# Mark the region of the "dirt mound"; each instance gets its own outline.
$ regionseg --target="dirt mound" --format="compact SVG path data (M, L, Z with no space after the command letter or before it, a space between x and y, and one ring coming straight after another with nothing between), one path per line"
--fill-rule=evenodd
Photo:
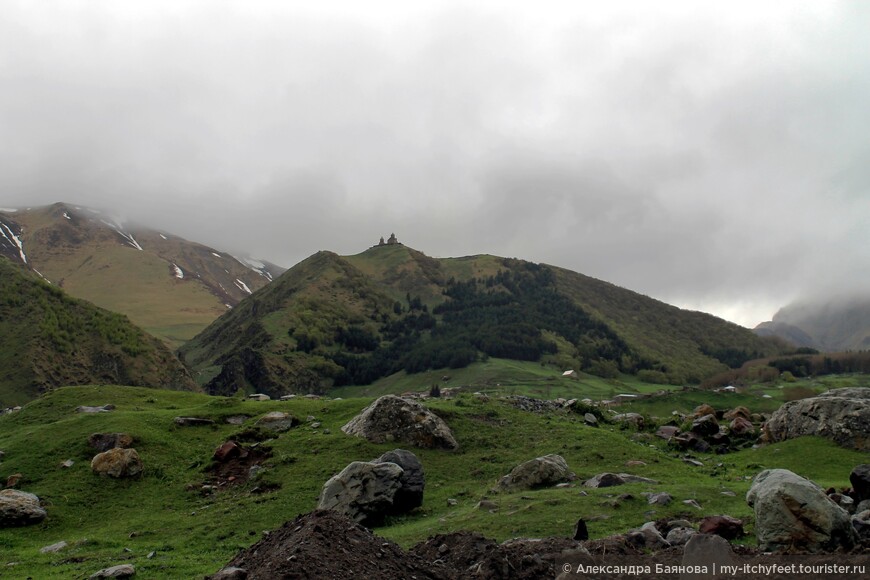
M318 510L301 516L277 529L249 548L239 553L226 567L237 567L246 570L248 580L281 578L288 579L310 579L358 580L362 578L416 578L420 580L445 580L455 577L442 565L431 565L415 555L406 553L396 544L378 536L352 520L335 512Z
M209 474L205 484L219 489L228 486L243 484L253 477L258 467L267 459L271 457L271 450L267 447L254 444L249 446L237 445L234 453L229 454L220 460L216 459L205 471Z

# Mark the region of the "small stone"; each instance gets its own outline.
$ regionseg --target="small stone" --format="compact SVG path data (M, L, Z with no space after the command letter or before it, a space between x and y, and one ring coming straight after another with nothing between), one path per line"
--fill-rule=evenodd
M54 544L44 547L40 549L40 553L55 553L61 551L69 545L66 541L61 541Z
M60 464L60 467L66 469L70 468L74 465L74 461L71 459L67 459Z
M698 502L696 500L692 499L687 499L689 500L683 500L682 503L690 506L700 510L702 508Z
M128 564L124 564L103 569L93 574L89 577L90 579L105 578L129 578L135 575L135 570L134 566Z
M147 559L151 559L155 557L156 553L155 551L152 551L148 553L146 557Z
M459 502L456 499L452 498L448 498L447 501L447 505L452 507L457 506Z
M212 425L215 423L213 420L205 418L191 417L175 417L174 420L175 425L183 427L203 426Z
M476 504L475 509L479 510L494 511L499 509L499 505L490 500L481 500Z
M585 541L589 539L589 535L585 519L580 518L575 525L573 539L577 541Z
M665 506L669 504L673 499L669 493L665 492L661 492L648 495L648 505L660 505Z
M12 475L8 476L5 486L7 488L15 488L24 476L20 472Z

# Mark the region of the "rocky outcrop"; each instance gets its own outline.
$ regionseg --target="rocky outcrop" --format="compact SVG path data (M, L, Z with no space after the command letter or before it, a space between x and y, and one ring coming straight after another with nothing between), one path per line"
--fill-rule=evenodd
M394 463L357 462L350 464L324 484L316 508L335 511L365 525L379 525L386 515L392 511L395 495L400 488L403 469Z
M25 526L41 522L47 515L46 511L41 507L39 498L33 494L17 490L5 489L0 491L0 528Z
M382 443L392 441L400 442L422 448L455 450L459 447L450 429L445 422L419 403L391 395L386 395L378 399L341 428L347 434L362 437L374 443Z
M638 483L657 484L657 481L639 476L623 473L617 474L606 472L597 475L584 482L583 485L592 488L599 488L616 486L631 483Z
M570 479L572 475L564 458L559 455L552 454L527 461L514 468L511 472L503 477L498 483L498 488L502 490L508 490L531 489L552 486Z
M299 419L292 415L286 412L274 411L266 414L255 422L255 426L262 429L278 433L287 431L292 428L300 424Z
M769 469L758 474L754 480L746 498L748 504L754 509L756 521L755 527L759 546L763 551L796 550L811 552L832 551L840 548L852 549L857 539L848 513L829 499L823 490L814 483L785 469Z
M764 428L768 440L774 442L809 435L816 435L828 438L845 447L870 452L870 388L845 388L832 390L817 396L796 401L787 402L771 415Z
M143 464L136 450L131 448L115 448L96 455L91 462L91 468L93 472L99 475L119 478L134 477L140 475L143 469Z
M422 505L425 485L425 478L422 463L412 452L401 449L396 449L385 453L375 460L374 463L393 463L402 468L403 472L399 479L400 487L395 493L390 511L396 513L404 513Z

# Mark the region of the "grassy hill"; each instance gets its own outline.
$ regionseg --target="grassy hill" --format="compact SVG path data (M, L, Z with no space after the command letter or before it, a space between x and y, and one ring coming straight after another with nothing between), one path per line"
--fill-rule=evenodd
M25 403L48 389L64 385L118 383L188 389L196 388L187 371L163 343L131 324L125 316L107 311L72 297L5 258L0 258L0 408Z
M255 543L263 532L314 508L322 483L353 460L370 460L396 445L377 445L341 433L340 427L369 403L371 399L270 401L257 402L189 393L107 386L61 388L31 403L18 413L0 417L0 447L5 453L0 466L0 479L17 472L24 476L18 488L38 494L47 506L48 519L29 528L0 529L0 567L11 577L58 578L85 577L103 567L127 562L136 565L138 576L149 578L195 578L218 570L239 549ZM500 540L518 536L570 535L577 518L586 518L592 539L623 532L652 519L680 516L696 521L704 516L725 513L744 519L751 535L754 517L743 499L753 476L764 468L785 467L826 486L847 487L849 471L867 458L812 437L722 456L698 456L705 466L690 467L660 439L607 424L598 428L585 426L581 415L562 413L542 415L520 411L505 401L462 396L453 400L430 401L429 406L447 421L461 446L459 451L415 450L427 473L423 508L390 521L376 532L408 546L435 534L463 529L475 530ZM279 409L303 418L303 424L263 444L272 453L258 479L210 493L202 493L213 451L220 443L249 429L258 416ZM581 480L603 471L628 472L658 480L658 484L633 484L618 488L590 489L584 497L577 487L493 494L488 490L519 462L548 453L562 454ZM146 470L137 480L110 480L93 475L88 464L94 452L85 443L94 432L125 432L132 435ZM668 506L651 508L640 494L646 491L668 491L677 500ZM181 428L173 424L176 415L215 419L215 426ZM91 415L73 413L75 406L116 404L114 412ZM38 549L63 540L71 545L57 554L41 554ZM499 505L497 513L474 508L485 495ZM245 425L229 425L225 418L248 415ZM703 507L699 510L680 503L693 498ZM636 499L616 501L620 493L631 493ZM317 428L304 419L310 415L322 424ZM70 458L76 463L67 470L59 465ZM628 460L644 461L645 465L625 467ZM456 506L447 505L448 497L459 500Z
M211 322L250 293L265 285L282 270L270 265L258 264L259 270L223 252L168 234L136 226L124 226L107 214L69 204L58 203L50 206L30 209L0 215L0 222L8 228L7 239L0 236L0 253L33 269L72 295L113 311L125 314L136 324L175 347L191 338ZM18 232L21 249L8 239L9 232Z
M224 394L259 391L277 395L287 392L324 392L333 387L371 384L397 373L416 374L427 370L445 374L460 368L474 368L492 358L541 363L550 375L573 368L608 379L631 373L656 384L694 382L758 356L776 353L778 347L748 330L706 314L685 311L613 285L560 268L485 255L437 260L400 244L371 248L351 257L322 251L307 259L221 317L180 350L182 358L211 393Z

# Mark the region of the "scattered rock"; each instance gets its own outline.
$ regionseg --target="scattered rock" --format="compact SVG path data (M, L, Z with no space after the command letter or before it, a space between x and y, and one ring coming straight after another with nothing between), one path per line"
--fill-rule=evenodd
M237 567L227 567L210 576L210 580L246 580L248 577L248 573L245 569Z
M867 542L870 538L870 510L864 510L852 516L851 519L852 525L860 541Z
M700 523L698 531L702 534L711 534L723 537L727 540L733 540L742 537L744 533L742 520L737 519L727 515L714 515L703 518Z
M135 575L135 567L128 564L114 566L100 570L89 577L90 579L107 578L129 578Z
M700 467L704 466L704 463L700 461L693 458L687 457L683 457L682 460L683 462L696 467Z
M714 414L708 414L696 419L692 422L691 431L696 434L703 437L713 435L719 432L719 425Z
M644 419L642 415L638 413L631 412L629 413L623 413L612 416L612 421L619 423L625 423L639 430L644 429Z
M140 475L143 469L143 464L136 450L131 448L114 448L105 452L97 454L93 459L91 463L91 468L94 473L115 478L134 477Z
M115 405L111 404L100 406L80 406L75 409L75 412L80 413L96 413L109 412L115 409Z
M447 505L453 507L457 506L460 503L454 498L448 498L447 501Z
M223 443L217 448L213 454L213 458L215 461L223 463L231 459L239 457L242 453L242 449L237 442L230 440Z
M19 484L23 477L22 473L16 473L7 477L5 485L6 488L14 488Z
M645 462L638 460L630 460L625 463L626 468L627 467L643 467L647 465Z
M670 545L657 529L654 522L647 522L641 528L630 530L626 535L626 541L635 546L647 550L657 550L669 547Z
M749 437L755 435L755 429L752 423L748 419L741 416L732 419L729 425L729 433L734 436L739 437Z
M573 539L579 541L584 541L589 539L589 535L585 519L580 518L575 525L574 530Z
M870 452L870 389L857 387L831 390L818 396L785 403L771 415L764 428L766 436L772 442L785 440L807 435L815 435L828 438L845 447Z
M61 462L60 467L65 469L69 469L73 466L75 462L71 459L64 460L66 461Z
M354 461L338 474L327 481L323 486L318 503L318 509L333 510L365 525L379 525L386 515L392 511L394 498L401 485L402 468L393 463L375 463Z
M733 409L728 411L723 414L723 420L731 421L737 417L741 417L747 420L751 421L752 415L748 408L744 406L738 406Z
M54 544L46 546L40 549L40 553L55 553L60 551L68 547L68 543L65 541L61 541Z
M610 487L630 483L638 483L657 484L658 482L654 480L634 475L623 473L616 474L610 473L601 473L586 481L582 484L587 487L596 488Z
M254 394L249 394L248 396L248 400L257 401L268 401L272 399L269 395L261 393L256 393Z
M850 474L850 482L856 496L857 503L866 500L870 500L870 464L862 464L855 467Z
M694 409L692 413L692 417L697 419L703 417L707 415L715 415L715 409L710 405L705 403L698 406Z
M685 545L692 537L698 533L697 531L689 527L684 527L680 526L671 529L665 538L667 542L673 546L678 546Z
M229 416L224 419L225 423L233 425L242 425L246 420L250 418L249 416L245 415L235 415Z
M728 541L721 536L699 533L691 536L684 548L682 562L683 566L706 566L708 570L713 568L714 563L718 568L722 565L734 565L734 554Z
M300 424L299 419L290 414L285 412L275 411L266 414L255 422L255 426L267 431L276 432L284 432Z
M490 500L484 499L478 502L475 506L475 509L493 512L499 509L498 503Z
M651 494L647 497L647 501L649 505L657 505L666 506L672 502L673 498L669 493L665 492L660 492Z
M693 507L700 510L702 508L698 502L696 500L692 499L688 499L681 502L684 504Z
M784 469L768 469L756 476L746 498L749 505L754 509L756 520L756 532L760 549L770 551L799 549L810 552L831 551L841 548L851 549L856 541L856 535L847 512L828 499L823 490L812 482Z
M100 452L104 452L114 448L128 448L133 445L134 440L132 436L126 433L94 433L89 436L88 441L88 446Z
M531 489L550 486L566 481L571 475L566 462L561 455L551 454L527 461L514 468L510 473L502 478L498 483L498 487L503 490Z
M341 428L347 434L362 437L374 443L381 443L389 441L399 441L418 447L431 449L436 448L452 450L457 449L458 445L450 429L445 422L421 404L392 395L386 395L378 399Z
M205 418L189 417L175 417L174 420L175 425L183 427L204 426L208 425L212 425L216 422L213 420Z
M655 435L663 439L668 440L680 434L682 432L678 427L670 425L663 425L656 431Z
M25 526L40 523L47 515L46 511L40 506L40 500L36 495L18 490L5 489L0 491L0 528Z
M375 460L374 463L393 463L402 468L403 472L399 479L400 487L394 494L392 511L396 513L404 513L422 505L425 485L425 478L422 463L412 452L401 449L396 449L385 453Z
M596 416L594 414L590 413L585 413L584 416L584 423L590 426L597 426L598 424L598 420Z

